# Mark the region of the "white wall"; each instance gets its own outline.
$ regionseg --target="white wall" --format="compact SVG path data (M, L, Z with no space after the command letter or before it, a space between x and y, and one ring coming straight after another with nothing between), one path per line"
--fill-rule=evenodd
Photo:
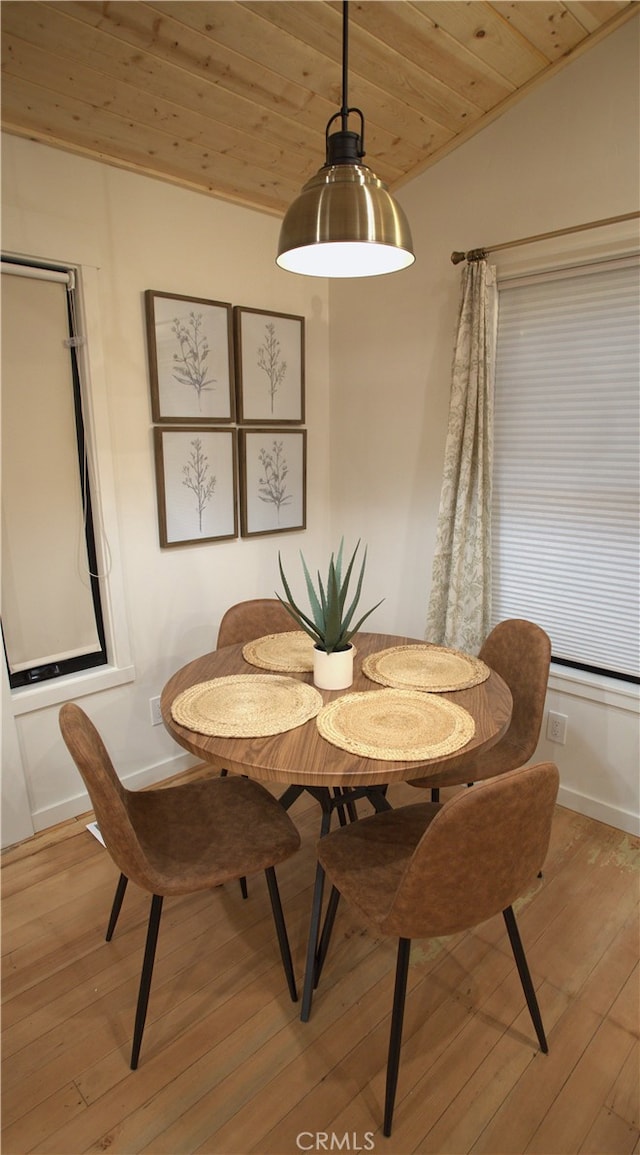
M100 726L118 767L134 786L169 774L186 760L161 728L148 725L148 701L178 666L211 646L223 608L240 598L271 594L276 585L277 549L294 568L300 545L314 562L344 533L349 544L361 536L370 549L364 599L387 598L371 620L372 627L422 637L425 625L448 410L450 362L460 274L449 262L451 252L625 212L638 207L637 20L586 54L463 147L413 181L399 194L412 223L418 261L410 271L377 280L326 283L282 273L273 262L279 223L271 218L28 142L6 137L3 158L3 249L95 266L101 297L102 336L125 600L136 681L93 695L83 703ZM158 545L142 293L148 288L301 314L307 319L307 424L309 431L308 532L164 551ZM540 746L543 756L557 756L567 803L630 830L638 821L636 697L581 698L561 677L554 680L552 708L569 715L567 746ZM25 789L39 829L87 807L57 730L57 708L49 706L18 718L11 763L2 767L21 806Z
M279 583L277 549L294 569L299 548L324 557L329 541L328 461L329 448L328 317L326 283L291 276L276 268L275 259L279 220L23 140L3 138L3 250L94 267L98 294L107 415L113 456L113 479L125 606L136 681L90 695L81 701L101 730L119 771L135 785L165 776L190 761L160 726L150 726L148 703L178 666L213 647L220 617L230 603L255 596L272 596ZM308 441L307 532L160 550L158 539L151 417L143 300L146 288L301 315L306 317L306 389ZM22 771L37 830L87 808L79 777L62 744L57 725L57 704L19 715L3 769L11 797L19 798ZM3 843L25 836L24 823L10 821L11 807ZM37 705L50 697L51 689L44 686L27 692ZM14 718L4 716L11 737ZM66 696L75 696L73 682Z
M448 413L451 356L457 314L460 271L450 263L450 253L514 239L637 210L639 189L638 46L639 20L633 20L531 94L483 132L406 186L397 194L411 222L417 260L411 270L362 282L332 282L330 294L331 323L332 469L331 509L334 526L367 541L372 562L368 584L373 598L384 594L387 600L374 617L376 627L424 637ZM637 694L634 689L596 701L576 693L576 683L556 673L551 707L569 716L567 746L541 742L539 754L559 761L563 798L570 805L627 829L638 829L639 813ZM598 243L605 245L612 234L599 229ZM535 245L518 252L535 255Z

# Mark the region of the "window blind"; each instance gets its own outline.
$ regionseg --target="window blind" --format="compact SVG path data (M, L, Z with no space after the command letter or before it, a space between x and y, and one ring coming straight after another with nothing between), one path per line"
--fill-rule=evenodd
M100 648L83 527L84 518L71 361L66 342L70 339L66 298L69 276L38 268L34 276L3 267L2 288L2 556L3 560L2 615L5 646L10 674L99 652Z
M574 269L500 285L496 373L493 514L493 623L511 617L526 617L542 626L551 636L553 658L585 668L637 679L639 669L639 589L640 567L639 526L639 276L637 259Z

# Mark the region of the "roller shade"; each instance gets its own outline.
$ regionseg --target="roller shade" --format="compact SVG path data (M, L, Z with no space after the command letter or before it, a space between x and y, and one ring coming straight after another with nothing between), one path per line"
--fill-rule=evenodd
M49 270L36 270L36 275L7 275L3 264L2 295L2 617L4 638L10 673L100 651L84 531L71 357L65 342L70 338L66 299L69 277L65 274L48 275Z

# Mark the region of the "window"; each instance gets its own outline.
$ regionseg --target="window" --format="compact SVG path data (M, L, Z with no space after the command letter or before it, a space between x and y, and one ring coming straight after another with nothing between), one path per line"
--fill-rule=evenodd
M2 554L3 562L2 617L5 651L11 687L25 686L107 663L107 657L94 534L78 348L83 338L78 334L75 272L68 268L2 262Z
M538 622L550 634L555 662L638 682L639 639L639 468L638 261L633 257L500 282L495 402L493 525L493 621L522 616Z

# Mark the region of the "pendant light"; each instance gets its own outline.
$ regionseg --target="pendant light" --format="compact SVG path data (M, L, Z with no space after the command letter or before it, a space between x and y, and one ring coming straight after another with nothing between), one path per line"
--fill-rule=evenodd
M364 156L364 116L359 108L348 108L347 93L348 26L348 1L343 2L342 107L330 118L325 131L326 160L324 165L304 186L300 194L286 212L281 229L276 262L282 269L306 275L333 278L373 276L400 270L412 264L415 260L410 229L403 211L388 191L386 185L361 161ZM347 126L350 113L360 118L360 133L350 131ZM330 134L330 128L339 118L340 130Z

